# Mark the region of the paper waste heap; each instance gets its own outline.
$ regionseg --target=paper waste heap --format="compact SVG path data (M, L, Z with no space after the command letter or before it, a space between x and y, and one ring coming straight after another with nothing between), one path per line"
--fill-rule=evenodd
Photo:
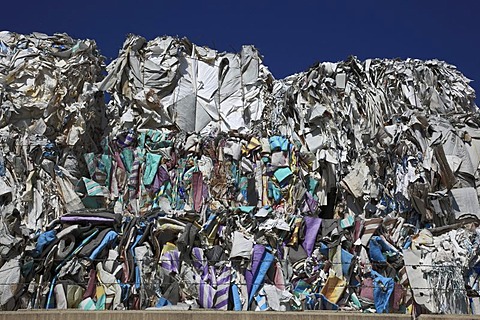
M86 310L161 309L276 310L280 311L329 310L387 313L480 313L478 280L480 273L480 200L480 116L469 81L453 66L438 60L349 59L337 63L321 62L305 71L277 81L262 62L262 55L252 46L244 46L239 53L223 53L171 36L149 40L129 34L117 58L106 66L93 40L75 40L64 34L47 35L0 32L0 283L1 310L78 308Z

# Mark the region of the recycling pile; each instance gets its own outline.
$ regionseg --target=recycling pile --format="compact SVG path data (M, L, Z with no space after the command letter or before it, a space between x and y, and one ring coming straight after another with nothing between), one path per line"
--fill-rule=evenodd
M87 310L160 309L278 310L334 310L387 313L480 313L478 291L480 229L478 196L480 153L480 117L469 81L452 66L440 61L358 60L352 57L343 62L317 64L305 72L275 81L253 46L244 46L239 54L221 53L177 38L163 37L149 41L137 36L128 36L117 58L106 67L107 75L102 79L103 62L92 40L76 41L65 35L48 36L37 34L26 36L0 32L1 116L0 192L1 232L0 303L4 311L22 308L79 308ZM104 91L112 97L107 106L103 102Z

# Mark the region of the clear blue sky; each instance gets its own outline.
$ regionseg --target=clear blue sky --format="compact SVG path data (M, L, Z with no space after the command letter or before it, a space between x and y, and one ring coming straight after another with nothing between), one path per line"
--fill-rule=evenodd
M338 61L354 54L361 59L372 58L417 58L424 59L437 58L456 65L461 72L474 81L472 85L480 96L480 1L409 0L347 1L328 0L266 1L259 0L215 1L146 1L142 0L70 1L10 0L3 3L0 21L0 29L24 33L38 31L46 33L65 32L76 38L92 38L96 40L101 51L108 58L116 57L127 33L139 34L149 39L163 35L185 36L198 45L207 45L221 51L238 51L242 44L254 44L265 57L264 62L277 79L304 70L317 61Z

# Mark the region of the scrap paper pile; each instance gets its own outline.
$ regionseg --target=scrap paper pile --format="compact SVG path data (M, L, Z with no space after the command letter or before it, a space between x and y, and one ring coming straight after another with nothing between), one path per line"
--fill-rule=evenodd
M480 230L480 207L478 199L480 152L480 117L469 81L452 66L440 61L370 59L362 62L353 57L339 63L320 63L303 72L275 81L255 47L245 45L239 53L221 53L174 37L162 37L149 41L137 36L128 36L117 58L106 67L106 76L102 79L103 61L92 40L76 41L65 35L48 36L37 34L26 36L0 32L1 125L0 184L1 232L0 303L4 311L22 308L79 308L87 310L153 309L288 310L335 310L386 313L479 313L480 302L478 290ZM111 98L107 106L102 102L105 91Z

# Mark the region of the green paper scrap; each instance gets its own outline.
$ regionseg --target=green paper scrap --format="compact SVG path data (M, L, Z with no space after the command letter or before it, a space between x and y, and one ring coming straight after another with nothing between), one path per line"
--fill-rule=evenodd
M254 206L241 206L237 208L239 209L239 210L245 213L249 213L256 207Z
M281 183L292 176L292 172L289 167L282 167L284 168L279 168L275 171L274 175L278 182Z
M143 175L143 179L144 185L149 185L153 183L156 174L161 160L161 155L149 153L147 153L146 156L145 171Z

